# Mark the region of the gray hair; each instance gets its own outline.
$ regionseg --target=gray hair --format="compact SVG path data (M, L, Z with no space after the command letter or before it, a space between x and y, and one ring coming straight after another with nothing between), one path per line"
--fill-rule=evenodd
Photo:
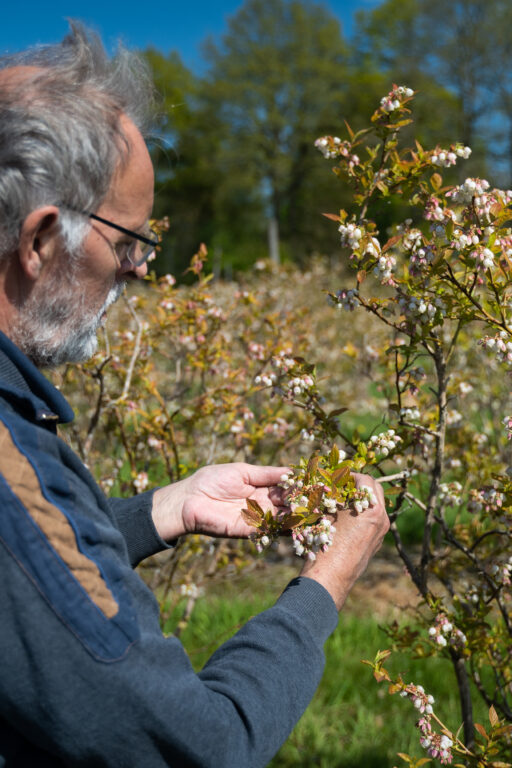
M113 58L108 57L98 37L78 23L71 22L71 32L60 44L39 46L21 53L0 57L0 260L16 247L22 222L31 211L43 205L54 204L63 206L59 218L62 236L70 253L77 252L89 227L89 220L76 212L97 210L106 195L118 164L125 162L128 150L119 122L122 113L126 114L145 136L152 115L153 87L147 66L139 56L120 47ZM37 68L25 71L19 79L2 77L6 69L17 66Z

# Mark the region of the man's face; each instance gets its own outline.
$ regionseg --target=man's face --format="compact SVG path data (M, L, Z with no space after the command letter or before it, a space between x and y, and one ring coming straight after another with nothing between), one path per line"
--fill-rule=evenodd
M72 261L62 247L46 265L21 311L16 334L20 347L38 366L54 366L66 362L78 362L89 358L97 350L97 331L105 318L107 309L120 295L127 279L142 278L147 272L146 264L136 268L127 261L121 262L116 253L116 247L130 238L102 223L94 221L77 258ZM106 198L97 212L100 216L135 232L143 230L152 211L154 176L150 157L141 135L128 118L122 118L121 122L129 147L128 161L117 170Z

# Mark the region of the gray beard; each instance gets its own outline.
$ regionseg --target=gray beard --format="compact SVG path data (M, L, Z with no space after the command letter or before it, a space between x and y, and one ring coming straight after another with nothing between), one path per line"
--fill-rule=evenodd
M55 367L67 362L83 362L93 356L98 347L97 332L102 322L102 318L107 309L119 298L125 285L124 281L116 282L110 290L102 307L95 313L85 310L86 298L75 281L70 281L67 286L53 287L46 291L40 296L30 296L20 311L18 321L11 334L12 339L37 367Z

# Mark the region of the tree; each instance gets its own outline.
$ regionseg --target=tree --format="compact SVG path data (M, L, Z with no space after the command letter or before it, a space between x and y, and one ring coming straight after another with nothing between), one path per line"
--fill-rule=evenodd
M223 156L226 167L238 171L244 166L254 178L270 232L277 233L277 242L287 241L290 255L299 258L322 245L320 216L326 189L334 189L321 180L321 171L313 147L314 138L326 128L327 117L340 112L345 90L343 83L347 74L347 48L342 39L338 21L321 6L298 0L250 0L230 19L227 32L218 45L210 39L205 49L211 69L206 78L207 97L229 129L229 140L223 143ZM278 259L276 247L272 255Z
M389 73L389 78L397 82L405 82L420 93L418 104L418 121L422 128L421 141L427 143L457 140L473 148L473 157L466 170L470 173L484 174L486 159L495 160L504 154L509 157L508 136L502 137L500 153L488 149L489 144L496 141L497 134L503 134L503 119L499 116L510 113L510 78L507 66L497 67L497 61L507 61L512 43L510 4L504 0L455 0L449 3L438 0L387 0L371 11L359 13L355 45L357 55L362 56L370 67ZM435 102L438 109L431 110Z

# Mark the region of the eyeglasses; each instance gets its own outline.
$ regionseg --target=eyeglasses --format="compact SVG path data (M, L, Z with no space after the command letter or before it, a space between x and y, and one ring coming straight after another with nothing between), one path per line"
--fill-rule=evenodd
M156 232L148 227L144 234L137 233L88 211L83 211L82 213L92 219L104 224L125 234L132 238L131 242L123 242L111 244L117 256L121 262L127 258L134 267L138 267L145 263L154 252L160 241Z

